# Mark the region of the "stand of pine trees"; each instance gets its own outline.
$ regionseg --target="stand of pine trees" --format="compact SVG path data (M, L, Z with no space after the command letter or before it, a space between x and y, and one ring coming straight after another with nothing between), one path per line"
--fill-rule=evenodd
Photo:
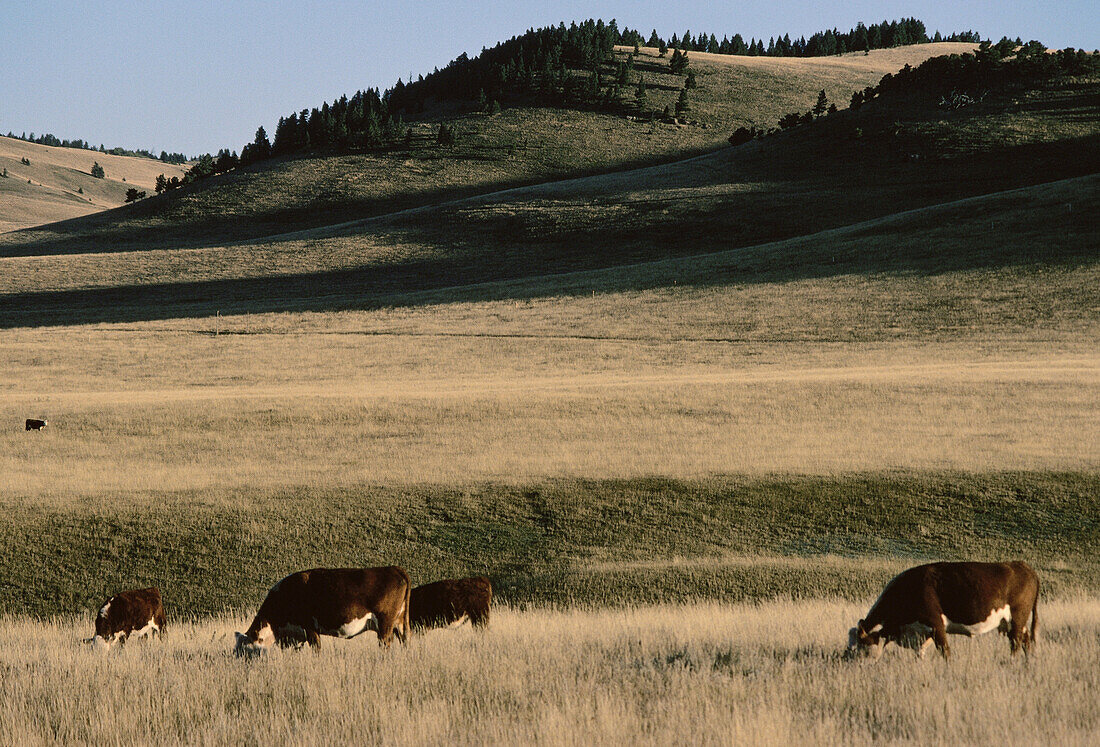
M1040 83L1069 76L1100 76L1100 54L1068 48L1051 53L1037 40L1025 44L1004 38L998 43L982 42L974 54L958 54L929 58L916 68L906 65L897 74L885 74L877 85L852 93L849 106L853 111L870 102L906 96L923 97L924 102L943 108L955 109L982 101L987 94ZM827 114L831 115L837 111L835 104L831 104L823 89L811 111L787 113L778 120L779 129L785 129L811 123ZM738 145L774 132L741 127L728 138L731 145Z
M701 33L693 36L689 29L681 38L674 34L667 42L659 36L655 29L646 40L636 31L624 28L618 43L627 46L638 44L653 47L733 55L791 57L808 57L825 56L921 43L951 41L979 43L980 35L973 31L958 32L945 36L938 31L929 38L925 23L915 18L905 18L895 21L886 21L868 26L861 23L846 33L833 29L815 33L808 39L804 37L794 40L787 34L769 39L766 47L763 41L752 38L747 44L741 35L725 36L719 42L714 34Z

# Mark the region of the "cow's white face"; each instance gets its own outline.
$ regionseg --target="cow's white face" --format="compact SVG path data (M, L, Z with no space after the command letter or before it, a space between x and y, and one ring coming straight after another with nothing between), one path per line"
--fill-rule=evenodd
M857 625L849 631L848 651L851 653L864 655L876 660L880 657L885 645L885 637L882 633L882 625L876 625L870 630L865 630L865 620L860 620Z
M274 642L274 635L270 625L265 625L257 632L254 640L250 635L237 632L234 653L238 656L251 658L265 654L269 651Z

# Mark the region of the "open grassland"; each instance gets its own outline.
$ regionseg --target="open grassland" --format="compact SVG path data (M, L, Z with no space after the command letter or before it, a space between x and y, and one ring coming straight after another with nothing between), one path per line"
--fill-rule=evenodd
M439 631L413 639L408 647L381 651L368 636L350 641L323 640L321 652L277 652L263 661L240 661L230 657L231 633L246 624L247 616L174 624L167 642L138 643L103 657L78 643L92 628L88 617L47 622L13 619L0 624L0 733L19 736L20 744L95 743L295 744L369 742L387 744L485 743L502 744L833 744L912 743L1073 745L1091 743L1100 729L1100 602L1086 598L1039 604L1043 627L1034 656L1010 658L1006 641L995 634L976 639L953 638L953 661L917 660L911 652L892 649L880 662L851 661L841 655L848 627L867 610L865 604L819 600L748 605L666 605L609 611L531 609L523 612L497 608L488 631Z
M113 155L89 150L48 146L0 136L0 171L7 170L7 179L0 178L0 234L31 226L69 219L124 205L126 190L132 187L153 194L157 175L182 176L186 168L146 158ZM91 176L91 169L97 161L104 168L105 176L101 179Z
M0 414L11 427L0 436L7 578L0 592L9 608L42 615L94 606L113 589L159 584L179 610L208 612L255 602L276 577L305 566L404 563L418 581L487 571L506 600L615 604L660 590L661 597L727 599L811 594L870 595L894 571L918 559L1028 558L1055 589L1097 591L1099 395L1096 265L1087 252L1096 228L1072 208L1094 177L953 205L746 251L562 276L392 296L395 306L320 313L240 313L223 317L0 330ZM18 430L24 417L47 416L52 425L40 434ZM971 231L991 219L1016 233ZM1044 208L1059 221L1035 219Z
M802 353L801 346L570 340L467 339L345 335L200 337L166 332L151 343L134 334L93 334L93 342L132 346L118 358L134 360L132 377L91 379L58 365L0 393L0 414L9 427L0 436L0 487L6 495L66 498L109 490L204 489L214 486L275 488L303 484L467 482L564 476L617 477L660 475L689 478L716 473L829 473L875 469L1091 469L1100 464L1100 358L1077 344L1054 345L1045 354L990 351L974 355L950 344L919 352L903 346L870 346L863 357L812 345L816 356ZM67 362L66 350L23 344L14 351ZM14 430L27 416L46 416L52 425L40 435ZM157 345L173 346L171 351L152 360ZM155 383L158 370L172 371L161 384ZM72 358L86 365L96 358Z
M853 63L844 58L810 58L774 67L751 61L740 66L702 54L693 66L701 85L692 91L692 126L632 121L620 115L532 107L509 108L497 116L456 112L429 112L424 120L411 122L411 144L379 153L282 159L234 172L113 213L84 218L0 238L0 253L118 251L207 246L283 233L290 228L318 227L507 188L679 159L721 147L732 130L749 122L772 127L785 112L809 109L822 87L843 104L852 92L877 83L884 74L935 55L972 50L970 44L930 44L875 51ZM685 77L667 73L667 59L658 61L654 54L643 54L636 69L649 83L651 104L658 109L674 104ZM443 119L459 131L454 148L441 149L434 145L434 133Z

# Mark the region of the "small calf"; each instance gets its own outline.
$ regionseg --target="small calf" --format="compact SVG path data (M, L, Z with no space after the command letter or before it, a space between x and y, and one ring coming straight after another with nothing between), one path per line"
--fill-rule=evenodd
M474 628L482 628L488 625L492 592L490 581L484 577L442 580L417 587L412 590L410 598L410 624L415 629L426 629L438 627L457 627L468 620Z
M25 431L38 430L42 430L47 426L48 422L46 419L38 419L28 418L25 422Z
M166 626L166 616L159 589L155 588L122 591L108 599L98 612L95 623L95 636L87 640L97 649L107 650L116 642L122 645L129 637L164 636Z

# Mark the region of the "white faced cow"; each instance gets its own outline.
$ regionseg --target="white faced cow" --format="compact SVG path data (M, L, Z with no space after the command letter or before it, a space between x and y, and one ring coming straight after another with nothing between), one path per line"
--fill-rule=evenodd
M473 627L482 628L488 625L492 592L491 582L485 577L467 578L443 580L416 587L412 590L410 600L410 620L413 627L419 629L427 629L435 627L458 627L468 620Z
M997 629L1009 636L1012 653L1022 648L1026 654L1036 639L1039 580L1033 569L1025 563L1017 561L1008 563L942 562L918 566L904 571L889 582L865 619L849 632L849 650L879 658L886 643L892 642L917 651L921 658L933 642L946 660L949 656L947 633L975 636Z
M166 627L166 616L159 590L155 587L121 592L108 599L98 612L95 623L95 636L87 640L95 649L108 650L116 642L122 645L129 637L164 636Z
M411 585L407 573L399 566L353 569L315 569L293 573L275 584L269 592L246 633L237 633L235 653L241 657L265 653L274 644L299 647L306 643L315 649L320 647L319 635L352 638L368 630L376 630L380 645L389 646L395 633L403 644L409 631L409 597Z

